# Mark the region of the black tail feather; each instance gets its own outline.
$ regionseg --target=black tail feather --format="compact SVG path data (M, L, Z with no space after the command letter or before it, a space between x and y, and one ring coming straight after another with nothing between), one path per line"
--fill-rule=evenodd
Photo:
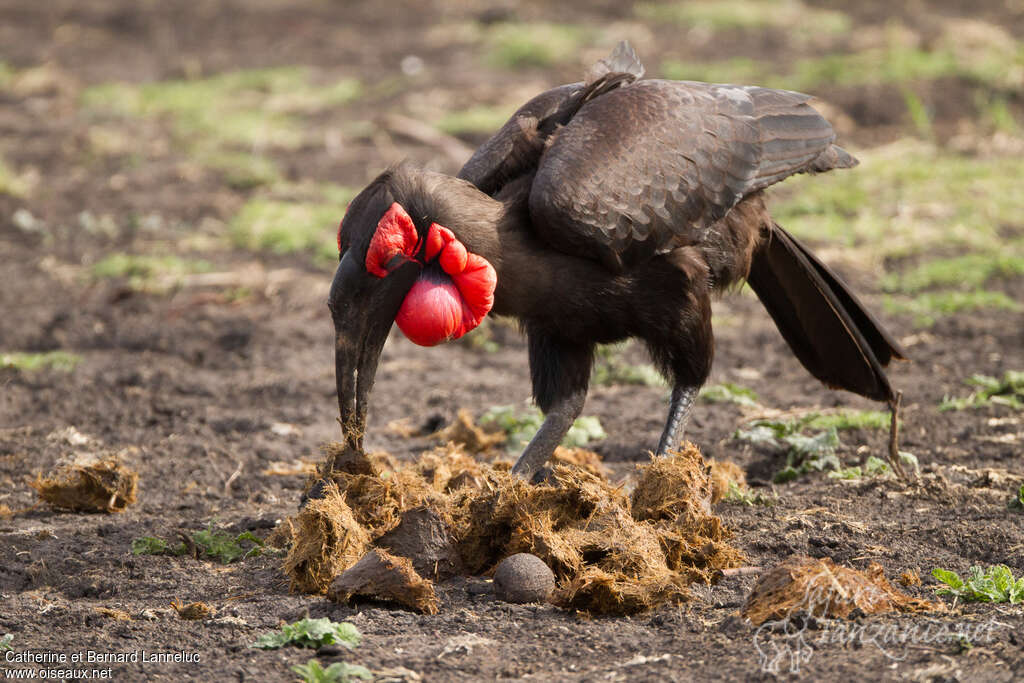
M894 393L883 368L894 358L905 359L905 354L899 345L861 303L840 278L794 237L775 223L770 234L755 253L748 280L796 356L810 373L830 387L845 389L876 400L890 402L894 401Z

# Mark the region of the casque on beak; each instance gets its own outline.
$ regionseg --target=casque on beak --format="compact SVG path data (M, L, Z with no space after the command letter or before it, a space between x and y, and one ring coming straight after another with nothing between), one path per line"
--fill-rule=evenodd
M347 447L361 450L366 421L368 398L372 388L381 352L399 308L422 268L421 264L411 260L404 261L383 278L368 274L361 260L348 251L340 261L331 286L328 302L335 329L335 360L339 415Z

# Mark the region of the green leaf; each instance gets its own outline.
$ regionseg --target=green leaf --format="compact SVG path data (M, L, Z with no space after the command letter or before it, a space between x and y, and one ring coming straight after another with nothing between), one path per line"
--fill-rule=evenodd
M13 650L12 643L14 638L13 634L8 633L1 637L0 638L0 652Z
M939 568L934 568L932 571L932 576L941 582L955 589L959 589L963 587L964 583L956 572Z

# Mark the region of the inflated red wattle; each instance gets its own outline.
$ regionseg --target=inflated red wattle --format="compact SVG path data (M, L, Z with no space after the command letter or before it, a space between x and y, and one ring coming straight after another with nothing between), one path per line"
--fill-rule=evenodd
M448 340L460 338L465 332L463 299L456 286L452 281L442 282L432 282L425 278L420 278L415 282L405 298L396 316L395 321L406 337L418 345L433 346Z
M408 338L419 345L430 346L458 338L478 326L493 306L496 283L496 272L489 262L479 255L468 253L465 246L446 228L433 223L428 232L425 255L428 262L436 258L443 272L422 274L407 294L396 317L396 323Z

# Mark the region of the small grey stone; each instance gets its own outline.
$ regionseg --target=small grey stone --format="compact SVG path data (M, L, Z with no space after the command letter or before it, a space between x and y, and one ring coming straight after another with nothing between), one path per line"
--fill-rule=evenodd
M494 575L494 593L497 598L506 602L517 603L546 602L555 586L554 575L550 568L538 557L527 553L519 553L506 558L499 563Z

